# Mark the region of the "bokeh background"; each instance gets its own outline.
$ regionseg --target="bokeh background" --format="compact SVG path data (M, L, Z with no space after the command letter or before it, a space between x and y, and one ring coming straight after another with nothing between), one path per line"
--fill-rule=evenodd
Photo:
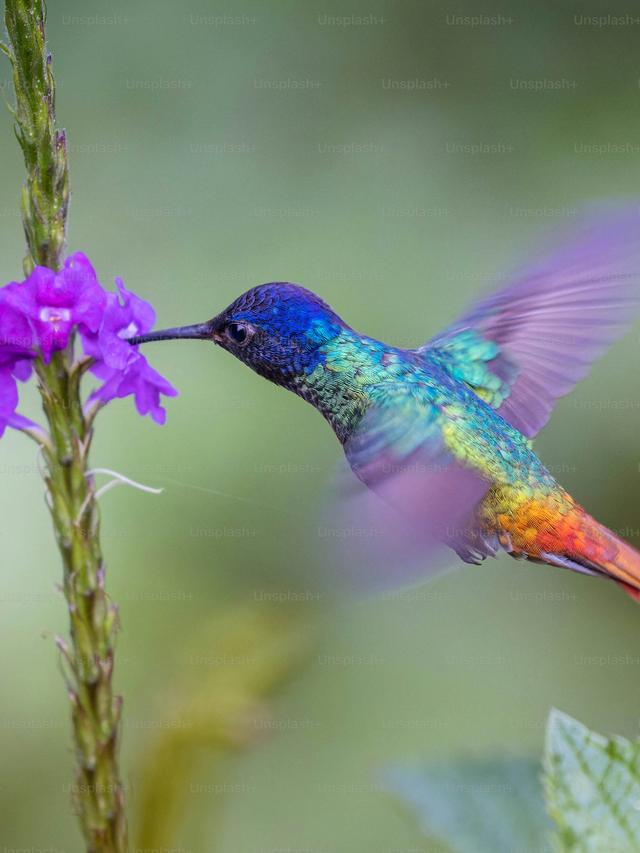
M394 343L413 346L429 337L555 232L565 229L589 200L639 196L640 98L637 18L592 22L602 4L539 3L297 2L104 3L51 1L47 26L58 84L58 116L68 132L73 192L68 247L88 252L105 284L116 275L155 304L162 325L203 321L256 282L294 280L321 293L355 327ZM121 608L116 685L126 698L122 756L136 849L255 853L269 851L410 851L423 849L418 833L380 789L377 770L391 760L540 752L547 710L555 705L600 730L636 736L640 706L640 609L612 585L506 559L459 570L411 591L353 602L335 589L326 538L317 531L317 513L340 451L331 432L310 406L262 381L220 351L192 342L158 347L153 362L181 389L163 429L138 418L128 400L101 414L93 461L166 490L160 498L122 489L105 496L102 507L109 590ZM66 629L60 574L33 448L21 435L8 433L0 445L0 844L3 850L81 850L69 804L71 769L67 704L53 639ZM599 518L640 545L640 325L558 407L536 448L561 481ZM0 260L3 282L20 275L23 244L17 205L23 170L8 111L0 111ZM27 395L24 409L36 413L38 401ZM0 80L10 98L7 62Z

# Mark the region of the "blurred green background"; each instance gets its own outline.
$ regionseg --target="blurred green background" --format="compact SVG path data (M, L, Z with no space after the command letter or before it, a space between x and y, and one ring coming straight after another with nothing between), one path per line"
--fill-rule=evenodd
M153 301L162 325L203 321L253 284L282 278L319 291L356 328L402 346L423 342L534 250L545 234L566 228L586 201L639 194L640 123L637 23L593 25L600 4L528 3L354 2L101 3L51 1L47 28L58 82L58 114L68 133L73 191L68 246L89 253L105 285L119 274L132 289ZM340 449L325 422L303 402L270 386L223 353L194 342L154 348L154 364L181 389L163 429L137 417L129 400L101 414L92 461L167 490L160 498L122 489L103 498L103 528L110 593L122 608L115 683L126 699L122 755L135 842L138 848L249 853L272 851L399 853L422 849L417 833L381 791L376 773L388 760L540 751L548 707L556 705L597 729L636 736L640 706L640 609L613 585L503 558L446 575L431 584L393 596L354 602L333 591L323 538L307 543ZM75 851L82 848L69 806L71 769L67 705L53 638L67 630L59 569L32 444L11 432L0 444L0 755L0 843L4 849ZM639 326L557 408L536 449L565 486L600 519L640 545ZM0 111L2 281L20 276L23 243L17 205L23 170L8 111ZM0 81L10 97L8 63L3 62ZM26 394L24 409L35 414L38 401ZM490 19L474 26L462 16L479 14Z

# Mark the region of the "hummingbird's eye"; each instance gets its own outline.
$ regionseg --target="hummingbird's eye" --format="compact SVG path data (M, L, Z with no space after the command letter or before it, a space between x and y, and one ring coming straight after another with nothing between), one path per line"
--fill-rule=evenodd
M248 342L252 334L252 330L247 325L235 322L231 322L225 326L225 335L230 341L236 345L241 346Z

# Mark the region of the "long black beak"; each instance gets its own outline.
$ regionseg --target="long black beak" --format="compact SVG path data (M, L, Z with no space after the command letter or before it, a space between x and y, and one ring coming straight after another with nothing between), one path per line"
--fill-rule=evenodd
M214 337L215 323L213 320L206 323L172 328L150 332L144 335L133 337L128 339L129 344L136 345L156 341L179 339L192 339L209 340L213 341Z

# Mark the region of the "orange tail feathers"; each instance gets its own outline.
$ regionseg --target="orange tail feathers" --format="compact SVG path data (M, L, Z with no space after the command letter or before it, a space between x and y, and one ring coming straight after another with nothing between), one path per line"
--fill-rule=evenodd
M602 528L608 537L614 541L618 549L614 558L602 564L603 570L612 578L617 581L624 590L635 600L640 602L640 553L626 542L613 534L606 528Z
M607 576L617 582L631 597L640 603L640 553L625 541L580 509L576 524L571 533L565 539L561 553L570 561L577 564L576 568Z

